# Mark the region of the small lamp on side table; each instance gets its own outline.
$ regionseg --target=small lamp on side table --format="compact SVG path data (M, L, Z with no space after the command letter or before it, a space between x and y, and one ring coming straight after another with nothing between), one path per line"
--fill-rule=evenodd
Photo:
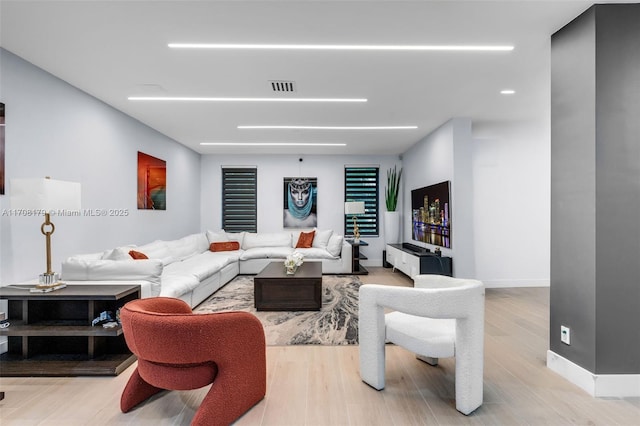
M358 228L356 215L365 213L365 203L362 201L346 201L345 204L345 215L353 215L353 221L354 227L353 231L354 237L354 242L359 244L360 238L359 228Z
M58 283L59 275L51 270L51 236L55 230L55 226L50 220L50 214L60 211L78 211L81 207L81 187L79 183L54 180L47 178L11 179L11 209L21 209L34 215L44 214L45 220L41 227L41 231L46 240L46 272L41 274L38 287L55 287Z

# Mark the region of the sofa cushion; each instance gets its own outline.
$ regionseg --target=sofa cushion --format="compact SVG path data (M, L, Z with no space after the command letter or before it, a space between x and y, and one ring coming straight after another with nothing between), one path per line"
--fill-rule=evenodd
M301 232L298 239L295 247L298 248L310 248L312 247L312 243L314 239L315 231L312 231L308 232Z
M172 254L166 241L157 240L153 242L145 245L135 247L135 250L147 255L149 259L160 259L165 266L177 260Z
M313 259L333 259L337 258L333 256L325 249L310 247L312 248L298 248L295 250L299 252L304 255L304 260Z
M326 250L333 256L336 257L340 257L341 252L344 238L342 237L344 236L333 234L335 235L332 235L328 242Z
M205 280L214 274L218 272L231 261L229 257L221 256L216 256L211 252L207 251L191 257L180 262L176 262L166 266L164 270L163 279L165 275L178 275L182 274L187 275L192 275L200 282Z
M235 251L240 249L240 243L236 241L229 241L225 242L214 242L210 244L209 250L213 252L230 251Z
M326 230L320 231L316 229L315 232L314 241L313 239L312 247L321 248L326 248L330 238L332 236L333 232L332 230Z
M225 264L229 264L234 262L238 262L244 250L239 250L230 251L214 252L210 251L206 252L209 258L214 259L220 258L225 260Z
M226 235L229 241L237 241L240 245L242 247L243 242L246 232L237 232L233 233L227 232Z
M191 291L201 283L194 275L182 273L167 272L162 274L160 296L167 297L175 297L177 298Z
M62 279L72 281L103 281L144 280L155 283L159 283L163 270L163 265L161 261L156 259L136 260L130 258L126 260L117 261L111 260L86 260L74 257L71 257L62 263Z
M166 244L171 256L177 261L182 260L203 252L207 250L209 245L206 235L203 233L195 233L197 234L192 234L177 240L167 241Z
M240 260L258 259L273 258L280 259L284 259L295 250L290 247L257 247L255 248L247 249L240 255Z
M207 241L208 239L209 244L216 242L224 242L229 241L227 234L224 230L214 231L208 230L206 233Z
M291 247L291 233L246 233L243 240L242 247L244 249L248 249L260 247Z

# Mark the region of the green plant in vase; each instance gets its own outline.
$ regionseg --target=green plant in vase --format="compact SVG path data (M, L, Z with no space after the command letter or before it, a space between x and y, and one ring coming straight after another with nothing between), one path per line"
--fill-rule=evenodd
M396 165L393 169L388 169L387 174L387 186L385 190L385 199L387 211L392 212L396 211L399 192L399 187L402 174L402 167L398 173Z
M396 165L394 168L387 171L387 186L385 190L385 199L387 211L384 214L384 228L385 242L388 244L394 244L400 242L400 212L396 212L400 187L400 183L402 175L402 168L398 171Z

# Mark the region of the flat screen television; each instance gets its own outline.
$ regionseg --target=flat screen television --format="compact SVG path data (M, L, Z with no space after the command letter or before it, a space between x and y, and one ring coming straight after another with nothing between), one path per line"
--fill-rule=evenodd
M446 181L440 183L412 190L411 195L412 217L412 240L435 245L447 248L451 248L451 215L450 192L450 181Z

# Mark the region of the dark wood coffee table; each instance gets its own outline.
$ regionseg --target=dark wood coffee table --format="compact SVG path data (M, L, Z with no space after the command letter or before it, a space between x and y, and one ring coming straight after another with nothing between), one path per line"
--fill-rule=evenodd
M297 311L320 310L322 306L322 262L304 262L293 275L287 275L282 261L270 262L261 272L254 277L254 292L255 306L258 311Z

